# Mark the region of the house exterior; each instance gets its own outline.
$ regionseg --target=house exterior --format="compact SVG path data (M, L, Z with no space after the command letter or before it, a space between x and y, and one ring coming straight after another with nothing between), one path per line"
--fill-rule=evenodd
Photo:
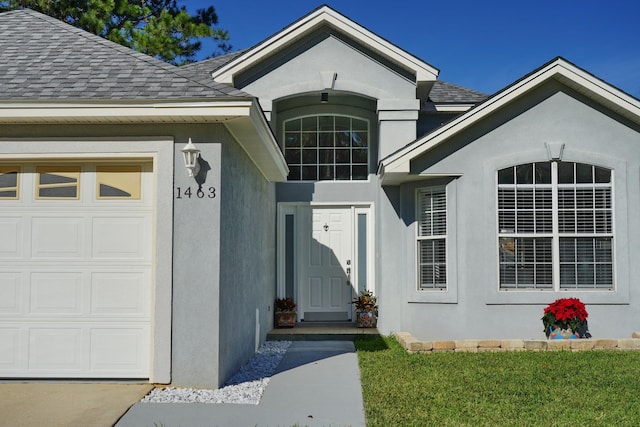
M273 326L273 298L291 296L297 302L299 322L354 321L351 298L365 288L379 297L379 330L385 334L406 330L420 340L544 337L540 320L544 306L560 297L578 297L588 305L591 333L597 337L629 337L640 320L640 289L634 284L640 247L630 238L640 232L640 139L640 102L564 59L556 58L492 96L437 80L439 70L324 5L250 49L177 68L129 50L29 10L0 13L0 292L0 377L101 378L144 378L152 382L216 388L249 358ZM190 178L181 151L190 138L200 150L200 173Z

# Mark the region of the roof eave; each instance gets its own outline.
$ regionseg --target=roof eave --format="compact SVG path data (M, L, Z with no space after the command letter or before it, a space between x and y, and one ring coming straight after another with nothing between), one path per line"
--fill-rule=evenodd
M252 104L253 98L218 98L214 100L191 99L181 100L117 100L113 99L99 100L65 99L0 100L0 123L51 123L55 122L110 123L148 123L156 121L185 122L193 121L193 117L198 117L209 122L215 122L239 115Z
M392 181L397 183L410 180L410 168L411 160L424 154L465 129L552 78L557 80L580 93L600 103L620 115L640 125L640 101L561 58L557 58L526 76L449 122L380 161L379 171L381 172L383 184L391 185ZM385 183L384 175L388 176Z
M130 125L172 123L190 124L213 123L222 123L234 137L266 179L273 182L285 181L289 172L286 162L264 115L255 98L208 101L151 101L147 102L129 101L89 102L62 102L58 101L44 102L4 101L0 102L0 124L115 124Z

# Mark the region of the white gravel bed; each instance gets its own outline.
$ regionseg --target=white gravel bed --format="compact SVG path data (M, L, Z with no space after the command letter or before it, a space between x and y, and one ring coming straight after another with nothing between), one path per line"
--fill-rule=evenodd
M225 403L258 404L265 389L291 343L290 341L266 341L257 351L250 361L244 365L240 369L222 388L214 390L208 390L189 388L177 388L173 387L155 388L140 401L144 403Z

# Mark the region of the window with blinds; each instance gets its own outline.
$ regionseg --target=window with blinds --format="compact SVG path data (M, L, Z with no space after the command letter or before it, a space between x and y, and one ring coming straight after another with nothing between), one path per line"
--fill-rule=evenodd
M418 234L417 238L418 256L418 290L439 290L446 289L447 285L446 258L446 235L447 231L446 216L446 192L444 186L435 188L429 188L419 189L417 193L418 219Z
M498 228L500 288L504 290L513 289L546 289L550 290L583 289L613 289L613 237L612 172L608 169L588 164L568 162L538 162L509 167L498 171Z

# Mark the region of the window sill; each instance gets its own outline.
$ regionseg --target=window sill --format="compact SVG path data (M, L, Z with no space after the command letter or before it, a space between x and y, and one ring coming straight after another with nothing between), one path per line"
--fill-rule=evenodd
M454 304L458 302L457 293L449 289L444 290L424 290L420 291L416 290L411 292L408 299L408 303L447 303Z
M536 290L509 290L507 291L498 291L490 292L486 297L486 304L491 305L514 304L547 304L559 298L578 298L586 304L629 304L630 300L629 295L619 291L558 291Z

